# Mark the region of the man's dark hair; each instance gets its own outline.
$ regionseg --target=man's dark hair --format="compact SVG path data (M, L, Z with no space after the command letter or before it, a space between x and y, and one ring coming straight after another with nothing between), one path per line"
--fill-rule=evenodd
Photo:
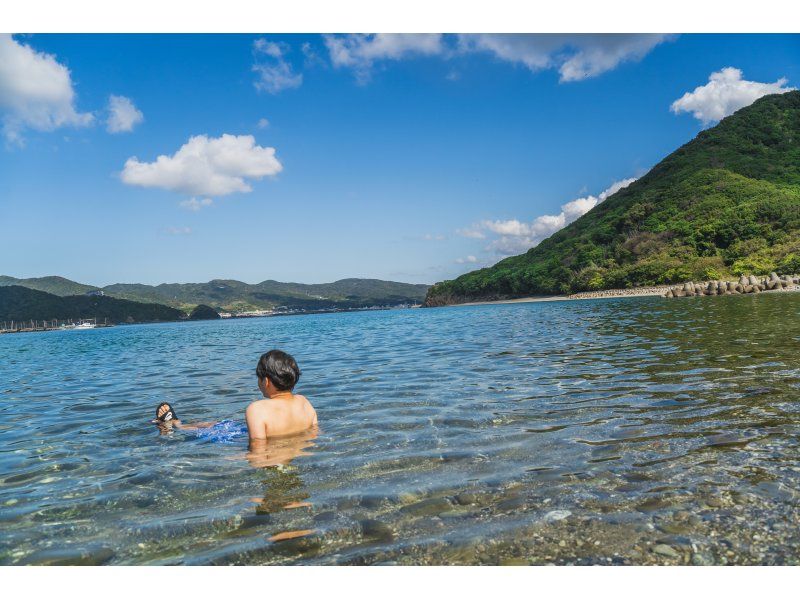
M295 360L291 355L279 350L271 350L260 357L256 369L256 373L259 379L263 379L268 378L278 390L292 390L299 380L301 373L299 368Z

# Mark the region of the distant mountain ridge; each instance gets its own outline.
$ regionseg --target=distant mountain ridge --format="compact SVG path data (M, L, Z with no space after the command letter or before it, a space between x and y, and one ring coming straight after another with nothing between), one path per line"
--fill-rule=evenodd
M0 286L17 285L62 296L81 295L91 291L101 291L110 297L150 303L159 303L188 311L201 303L222 310L271 309L282 305L290 309L314 310L319 309L349 309L423 302L429 285L403 283L373 279L344 279L330 283L314 284L286 283L268 280L252 285L241 281L218 279L203 283L168 283L153 285L120 283L101 287L81 284L58 276L24 279L0 275Z
M548 295L737 277L742 274L794 273L800 270L800 90L783 94L766 96L741 109L670 154L635 182L614 194L575 221L521 255L507 258L490 267L470 272L455 279L437 283L430 288L425 304L429 306L531 295Z

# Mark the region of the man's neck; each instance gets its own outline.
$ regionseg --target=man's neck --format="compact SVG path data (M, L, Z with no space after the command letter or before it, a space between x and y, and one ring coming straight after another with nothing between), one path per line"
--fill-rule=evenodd
M280 391L269 395L270 400L271 399L290 398L294 397L291 391Z

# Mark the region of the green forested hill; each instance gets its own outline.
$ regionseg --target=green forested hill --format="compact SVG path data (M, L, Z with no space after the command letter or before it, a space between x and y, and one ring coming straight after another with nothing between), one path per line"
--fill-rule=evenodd
M252 285L234 280L213 280L207 283L163 284L157 286L121 284L104 287L104 291L113 296L137 300L158 302L179 307L193 306L202 303L216 308L232 310L284 306L288 308L310 310L336 308L353 308L421 302L425 296L428 286L367 279L346 279L331 283L315 284L284 283L270 280Z
M13 285L24 286L24 287L49 293L60 296L79 295L98 288L90 285L81 284L59 276L49 276L37 278L18 279L13 277L0 275L0 287Z
M195 305L201 303L225 309L269 308L282 305L294 309L315 309L367 307L375 305L394 305L411 302L421 302L425 296L428 286L367 279L345 279L331 283L315 284L284 283L270 280L252 285L234 280L215 280L205 283L163 284L155 286L124 284L110 285L102 290L113 296L145 301L154 301L176 306Z
M471 272L453 280L439 283L430 288L425 304L433 306L472 300L529 295L541 295L724 278L742 273L765 274L774 270L780 273L800 273L800 91L765 97L729 116L664 159L643 177L605 200L586 214L524 254L502 260L494 266Z
M234 280L213 280L205 283L163 284L154 286L141 284L114 284L102 288L103 292L112 297L150 303L161 303L189 311L195 306L202 304L225 310L253 309L257 308L266 309L278 306L285 306L292 309L304 309L355 308L420 302L424 300L428 286L370 279L344 279L331 283L313 284L286 283L269 280L253 285ZM0 275L0 286L18 285L62 296L82 294L99 288L78 283L59 277L21 279Z
M0 321L88 319L97 318L101 323L105 318L110 323L168 321L175 321L186 317L182 311L162 305L149 303L141 303L104 296L91 296L81 295L61 297L56 295L20 286L0 286Z

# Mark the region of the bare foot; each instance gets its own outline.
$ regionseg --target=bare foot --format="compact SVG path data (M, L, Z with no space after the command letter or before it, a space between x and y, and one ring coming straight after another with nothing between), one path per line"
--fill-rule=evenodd
M169 403L164 402L159 404L156 411L156 417L153 423L162 424L167 424L178 423L178 419L177 415L172 407Z
M157 411L157 419L161 419L165 414L171 410L170 406L166 403L161 405Z

